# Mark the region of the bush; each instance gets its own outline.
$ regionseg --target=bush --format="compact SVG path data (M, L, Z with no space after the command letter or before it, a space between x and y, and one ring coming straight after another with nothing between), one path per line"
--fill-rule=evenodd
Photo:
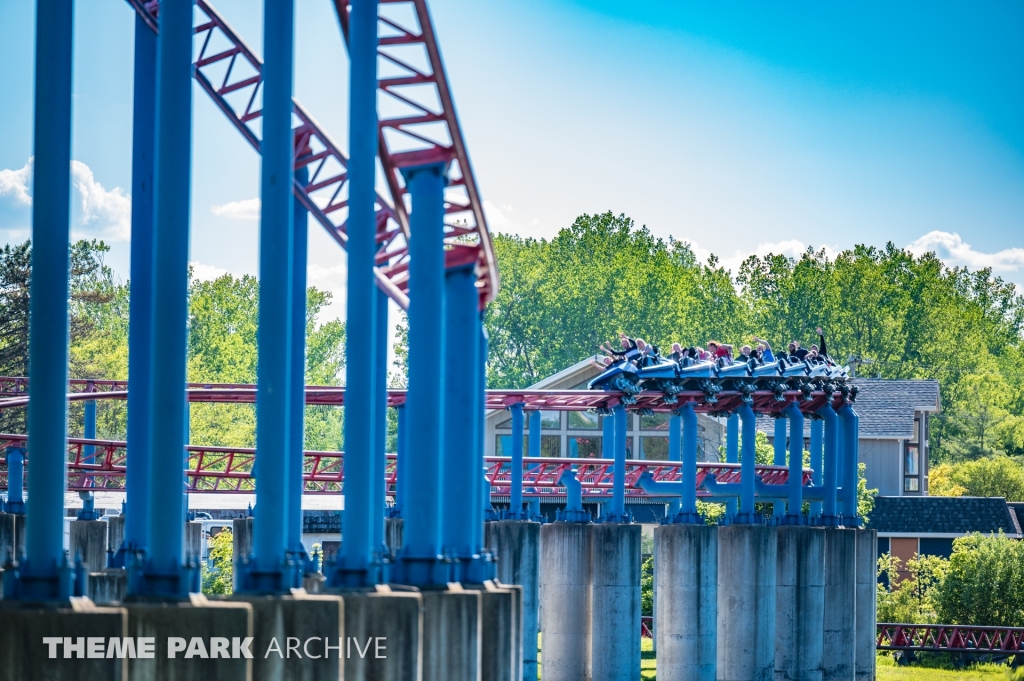
M932 468L929 474L929 493L938 496L961 496L1002 497L1009 501L1024 501L1024 469L1019 462L1003 454L959 463L944 463Z
M642 564L641 579L641 612L642 616L653 616L653 556L649 556Z
M935 602L943 579L948 569L948 560L933 556L917 556L907 562L905 568L901 568L901 560L885 553L878 561L879 576L885 576L887 584L879 583L877 587L877 621L882 622L924 624L937 622ZM901 579L901 571L906 576Z
M1008 539L1001 534L996 536L969 535L955 540L947 571L938 590L935 604L939 621L951 623L996 626L1024 626L1024 543Z
M208 541L209 553L209 561L202 564L202 593L209 595L230 595L233 591L233 536L230 530L224 529Z

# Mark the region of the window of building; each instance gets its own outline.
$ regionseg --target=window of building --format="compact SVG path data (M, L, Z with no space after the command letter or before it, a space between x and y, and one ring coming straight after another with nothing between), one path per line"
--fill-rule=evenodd
M651 416L640 416L640 426L641 430L660 430L667 431L670 417L670 414L664 413L656 413Z
M593 412L567 411L568 429L573 430L596 430L600 428L602 424L600 416Z
M921 472L919 443L908 441L905 445L904 476L904 491L909 492L919 492L921 488L920 483ZM915 430L918 424L915 421Z
M541 438L540 456L545 457L560 457L560 438L556 435L543 435ZM498 433L496 436L495 456L512 457L512 436L508 434L502 434ZM529 438L525 435L523 446L523 456L529 456Z
M562 424L561 419L561 412L554 410L541 410L541 426L542 430L559 430ZM509 429L513 426L510 412L507 417L497 423L495 427L501 429ZM524 432L528 432L530 411L524 411Z
M570 435L568 438L569 456L576 458L601 458L602 454L602 437L598 436L576 436Z
M641 458L647 460L668 461L668 437L641 437L640 442Z

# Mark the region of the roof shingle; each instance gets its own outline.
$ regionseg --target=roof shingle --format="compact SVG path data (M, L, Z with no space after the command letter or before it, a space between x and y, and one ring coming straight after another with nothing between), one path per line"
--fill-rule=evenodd
M867 528L889 533L927 534L933 533L950 534L965 534L970 532L993 533L1001 531L1011 537L1020 538L1021 530L1016 518L1005 499L996 497L973 497L881 496L876 498L874 508L870 514Z

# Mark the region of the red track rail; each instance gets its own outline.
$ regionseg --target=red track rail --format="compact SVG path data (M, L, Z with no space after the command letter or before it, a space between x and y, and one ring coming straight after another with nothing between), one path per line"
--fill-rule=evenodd
M382 0L379 4L379 115L379 154L399 222L408 225L406 190L400 169L432 162L451 163L449 184L445 194L446 241L453 244L473 243L480 248L477 253L481 309L495 297L498 287L498 274L482 202L458 119L426 0ZM346 41L348 40L350 0L333 0ZM460 256L449 250L449 261ZM397 267L389 271L397 274Z
M876 650L900 650L920 652L936 652L994 654L1024 654L1024 628L938 624L930 625L877 623Z
M187 448L189 455L188 490L194 492L251 493L256 489L252 471L255 453L252 448L208 447L191 445ZM68 445L68 491L123 490L125 486L126 452L125 442L71 438ZM599 500L612 495L612 460L595 459L526 458L524 462L523 484L525 496L553 497L564 496L566 490L556 484L563 471L575 466L586 499ZM307 451L305 455L305 494L335 494L342 491L344 479L343 452ZM677 481L681 479L680 463L632 460L627 463L626 481L628 497L646 497L644 491L629 487L646 471L659 481ZM492 495L508 495L511 479L510 460L505 457L487 457L485 461ZM707 473L715 473L720 481L739 481L738 464L702 464L698 465L697 483L698 487ZM789 478L785 467L757 466L764 482L782 484ZM0 451L12 446L26 447L25 435L0 434ZM393 493L397 477L394 454L388 456L386 477L389 493ZM0 489L7 488L7 471L5 458L0 458ZM26 475L30 469L31 453L26 459ZM810 471L804 471L804 481L810 481Z

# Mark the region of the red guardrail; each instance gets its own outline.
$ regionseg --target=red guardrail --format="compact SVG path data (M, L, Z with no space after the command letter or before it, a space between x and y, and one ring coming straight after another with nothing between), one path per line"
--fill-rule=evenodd
M876 650L895 650L921 652L943 652L989 654L1024 654L1024 628L939 624L923 625L915 624L877 623Z

